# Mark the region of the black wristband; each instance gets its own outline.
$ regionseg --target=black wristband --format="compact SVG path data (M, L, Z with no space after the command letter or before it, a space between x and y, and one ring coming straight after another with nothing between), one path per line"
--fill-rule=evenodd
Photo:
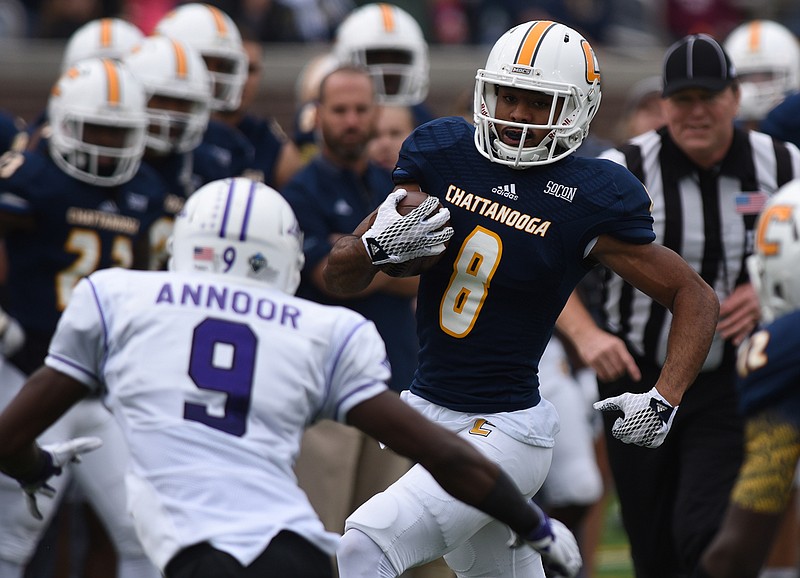
M51 454L37 447L38 455L38 464L28 473L15 478L23 487L34 484L42 483L54 475L59 475L61 472L61 468L54 465Z

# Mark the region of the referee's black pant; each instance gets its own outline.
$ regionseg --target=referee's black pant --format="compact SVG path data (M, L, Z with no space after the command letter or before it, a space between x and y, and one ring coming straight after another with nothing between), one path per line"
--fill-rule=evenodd
M652 449L622 443L611 435L611 427L620 412L604 412L604 426L610 464L620 503L624 527L629 539L636 578L663 578L689 575L720 525L743 455L743 420L737 409L735 387L735 367L733 350L730 346L720 369L700 374L683 398L669 434L660 448ZM654 386L661 368L637 358L642 374L641 382L633 382L628 378L598 385L601 399L626 392L644 393Z

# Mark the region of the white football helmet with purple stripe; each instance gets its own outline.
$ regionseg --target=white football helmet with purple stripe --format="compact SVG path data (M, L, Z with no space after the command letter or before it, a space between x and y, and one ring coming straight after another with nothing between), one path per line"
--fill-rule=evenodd
M262 183L245 178L229 178L211 182L198 189L187 201L176 219L173 234L168 246L171 254L169 269L179 271L197 271L230 275L267 284L287 293L294 294L299 284L301 270L304 264L303 239L299 225L289 204L277 191Z

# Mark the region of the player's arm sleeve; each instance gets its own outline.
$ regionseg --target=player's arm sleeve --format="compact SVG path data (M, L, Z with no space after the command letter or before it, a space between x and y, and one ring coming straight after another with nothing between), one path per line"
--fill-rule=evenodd
M66 308L59 321L45 361L45 365L65 374L82 383L94 392L101 388L101 367L107 348L106 330L107 321L102 312L97 288L89 278L84 278L77 285Z
M610 178L605 186L612 187L616 192L617 200L610 208L606 209L606 218L597 219L595 224L587 233L586 238L587 242L602 234L607 234L623 242L635 244L647 244L653 242L656 237L653 227L652 206L652 201L644 185L626 168L614 162L604 162Z
M328 365L327 391L320 416L336 420L344 423L348 412L355 406L388 389L387 383L390 376L390 368L384 343L373 322L359 316L352 321L338 324Z
M419 183L423 190L425 190L425 180L423 167L420 166L420 161L424 162L424 156L419 149L417 141L417 128L405 140L401 146L396 166L392 173L392 179L395 185L401 185L412 182Z

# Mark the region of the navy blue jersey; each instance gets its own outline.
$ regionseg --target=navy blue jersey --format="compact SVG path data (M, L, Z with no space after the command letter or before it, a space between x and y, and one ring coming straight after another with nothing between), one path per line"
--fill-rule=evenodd
M762 121L759 126L759 130L779 140L792 143L800 148L800 93L793 93L785 98L782 102L772 109Z
M0 154L12 148L19 134L25 130L24 122L18 117L4 111L0 111Z
M194 161L192 152L176 153L159 156L146 157L144 162L151 167L162 179L170 195L174 195L180 198L186 199L200 186L206 183L200 180L200 176L194 174Z
M288 139L283 130L275 120L260 118L250 115L245 115L238 124L237 128L250 142L254 148L254 158L253 165L249 168L253 179L259 176L261 181L275 188L274 174L282 148Z
M71 177L58 168L48 155L34 151L23 153L6 153L0 169L0 215L5 220L32 219L32 229L10 229L6 237L9 268L8 275L9 313L19 321L26 330L39 334L52 333L76 283L94 270L117 266L129 267L133 265L134 247L161 212L165 193L163 182L149 167L143 165L131 181L117 187L102 187L88 184Z
M800 309L778 319L752 335L739 351L738 366L739 378L737 384L741 412L748 417L768 407L792 407L795 411L794 422L800 425L800 415L795 412L800 409L800 333L797 328L800 323Z
M216 180L243 175L249 169L253 167L255 160L255 150L248 138L237 129L219 121L211 120L204 134L203 140L199 146L194 149L194 171L202 184Z
M554 164L520 170L494 163L481 156L473 143L474 128L459 116L434 120L416 129L404 143L393 176L396 183L414 181L449 208L455 234L439 264L421 276L417 308L418 335L421 346L418 368L411 390L432 402L459 411L514 411L538 404L538 361L550 337L555 322L570 293L590 267L584 257L591 240L604 233L631 243L644 244L654 241L649 197L640 182L627 170L609 161L571 156Z

